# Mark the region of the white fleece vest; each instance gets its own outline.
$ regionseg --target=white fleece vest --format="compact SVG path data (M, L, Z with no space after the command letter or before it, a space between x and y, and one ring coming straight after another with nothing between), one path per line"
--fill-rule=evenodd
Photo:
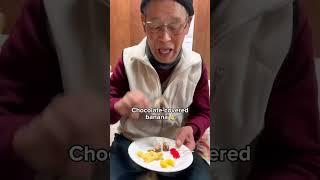
M150 63L145 52L146 42L146 37L141 43L135 46L127 48L123 51L123 59L126 72L128 79L130 90L139 90L144 93L146 97L150 100L151 104L153 104L155 99L162 97L164 98L169 108L187 108L192 104L194 92L202 73L202 61L200 55L192 51L183 49L180 61L176 66L171 75L166 89L162 93L160 79L156 71ZM146 119L144 115L140 115L139 121L126 118L122 118L120 121L119 131L128 138L134 140L137 138L153 136L161 136L169 138L175 138L176 130L183 125L184 121L186 118L186 114L177 113L175 120L154 120Z

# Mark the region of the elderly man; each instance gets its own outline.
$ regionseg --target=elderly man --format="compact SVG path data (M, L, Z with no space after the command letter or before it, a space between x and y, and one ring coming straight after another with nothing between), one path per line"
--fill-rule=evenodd
M110 170L112 180L125 179L135 179L145 172L145 170L133 163L128 155L127 150L132 141L142 137L159 136L175 139L177 146L184 144L192 151L195 147L195 143L203 134L209 126L210 120L210 109L207 71L199 54L182 47L183 40L188 31L193 13L193 6L191 0L174 1L175 0L143 0L141 4L141 19L146 36L139 45L124 49L123 54L113 72L110 82L110 91L111 123L115 123L120 119L120 134L116 136L111 148L111 166ZM139 114L132 112L132 108L142 108L153 107L159 99L168 108L189 108L189 114L177 114L175 120L153 120L147 119L143 114ZM173 174L161 174L160 178L167 179L173 178L190 179L209 179L209 166L200 156L194 153L194 160L191 166L181 172Z

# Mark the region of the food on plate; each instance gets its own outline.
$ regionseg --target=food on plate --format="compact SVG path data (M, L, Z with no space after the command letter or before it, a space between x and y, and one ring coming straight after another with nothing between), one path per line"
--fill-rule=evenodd
M177 159L180 158L180 154L179 153L175 148L171 148L170 150L170 154L174 157L173 158Z
M160 162L160 166L163 168L167 168L168 166L165 160L161 160Z
M166 168L170 166L173 167L174 167L175 163L174 160L170 159L165 159L167 160L162 160L160 161L160 165L162 168Z
M156 144L154 151L157 152L161 152L161 145L160 144Z
M154 150L155 152L168 151L170 150L170 148L169 144L162 139L158 140L160 139L155 139L155 141L154 146L153 144Z
M147 152L139 151L136 153L138 157L142 158L144 161L144 162L148 163L159 160L163 160L163 153L161 152L149 151Z
M169 149L170 149L168 144L165 142L164 141L163 145L162 149L163 147L163 151L169 151Z
M166 162L167 164L173 167L175 164L174 160L172 159L167 159Z

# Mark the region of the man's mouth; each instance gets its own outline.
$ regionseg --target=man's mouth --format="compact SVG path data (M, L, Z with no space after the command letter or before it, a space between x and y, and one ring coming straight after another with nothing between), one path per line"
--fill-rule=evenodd
M165 56L169 55L173 50L172 48L161 48L159 49L158 50L159 54Z

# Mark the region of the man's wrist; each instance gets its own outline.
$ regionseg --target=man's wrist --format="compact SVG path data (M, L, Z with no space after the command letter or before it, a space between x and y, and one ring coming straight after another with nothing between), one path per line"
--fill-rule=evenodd
M199 134L200 130L199 127L193 124L188 124L185 126L188 126L192 128L194 138L195 142L199 140L200 139Z
M109 117L111 117L110 122L112 124L116 123L121 117L121 114L118 112L116 107L115 107L118 102L119 102L121 98L113 98L111 99L110 100L110 112L111 116Z

